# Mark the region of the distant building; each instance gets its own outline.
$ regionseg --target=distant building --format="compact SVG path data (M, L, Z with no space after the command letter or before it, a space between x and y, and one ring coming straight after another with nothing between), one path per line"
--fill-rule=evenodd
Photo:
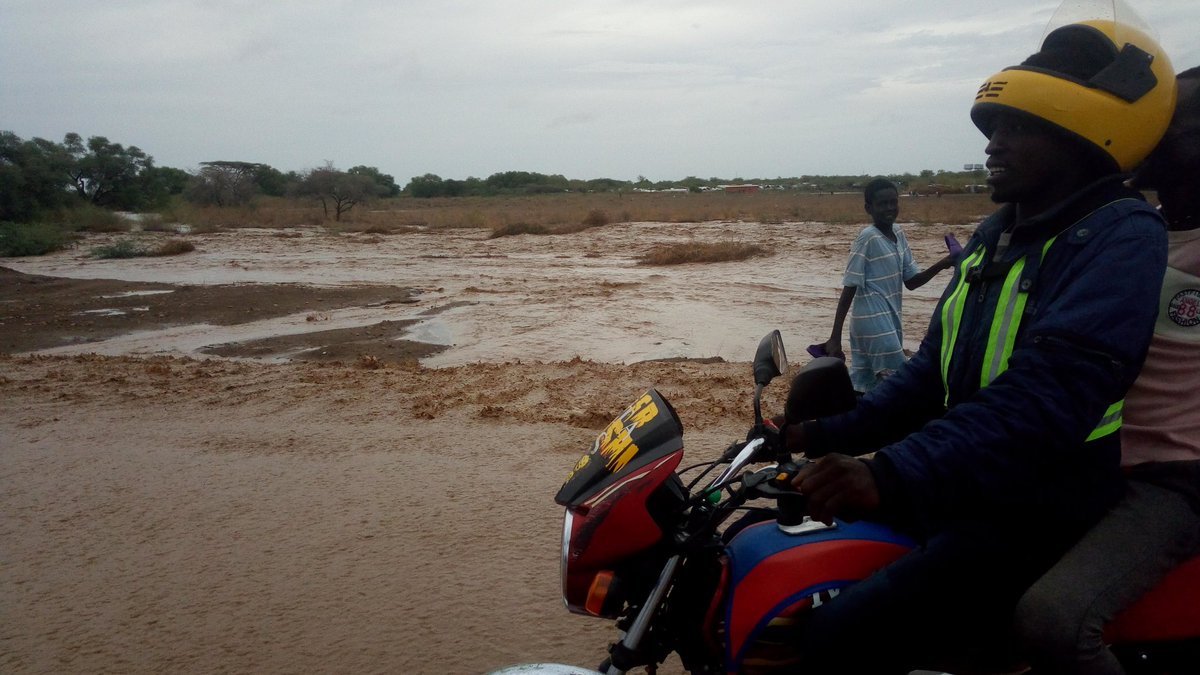
M719 187L726 193L751 194L757 193L761 190L761 186L754 184L740 184L736 185L723 185Z

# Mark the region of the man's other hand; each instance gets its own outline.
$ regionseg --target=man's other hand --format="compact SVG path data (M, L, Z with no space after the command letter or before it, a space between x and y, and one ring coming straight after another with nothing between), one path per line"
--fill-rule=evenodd
M880 499L875 480L868 466L860 460L842 454L830 454L806 465L792 480L793 486L807 497L809 514L815 519L830 524L835 516L851 521L863 518L878 508Z

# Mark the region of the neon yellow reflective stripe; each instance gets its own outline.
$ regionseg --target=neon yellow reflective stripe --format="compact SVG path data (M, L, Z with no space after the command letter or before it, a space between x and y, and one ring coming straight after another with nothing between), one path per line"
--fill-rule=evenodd
M1023 257L1014 263L1002 287L990 328L989 335L981 370L980 387L986 386L1007 368L1007 363L1023 310L1027 294L1019 292L1015 280L1019 279L1026 263Z
M1007 369L1028 297L1028 289L1021 288L1021 278L1028 257L1023 257L1014 264L1006 277L990 328L989 337L981 370L981 386L986 386ZM1043 257L1055 238L1051 238L1044 245L1037 263Z
M980 374L980 387L986 387L1007 369L1027 303L1029 288L1022 288L1022 276L1029 256L1023 256L1014 263L1005 277L991 322ZM960 264L957 284L947 297L941 308L942 334L942 347L940 357L941 374L945 391L945 405L949 407L949 369L970 284L966 279L967 270L974 266L987 254L982 246ZM1115 433L1122 425L1123 399L1109 406L1100 422L1088 437L1087 442ZM1057 237L1053 237L1044 244L1034 265L1040 266L1041 261Z
M949 406L949 367L955 344L969 285L966 281L967 271L981 260L987 252L981 247L960 263L958 272L958 284L947 297L941 309L942 335L942 347L940 357L940 365L945 394L945 405Z
M1111 405L1106 411L1100 422L1087 438L1088 442L1108 435L1115 432L1121 428L1123 421L1123 408L1124 400L1122 399Z

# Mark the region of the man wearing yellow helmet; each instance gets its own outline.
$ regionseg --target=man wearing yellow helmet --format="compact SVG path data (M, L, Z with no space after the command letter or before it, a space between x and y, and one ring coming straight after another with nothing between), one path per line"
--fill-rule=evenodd
M791 449L815 458L792 482L806 495L814 518L872 518L916 536L922 545L814 611L802 637L805 672L903 672L922 666L975 661L996 646L987 639L1007 633L1017 600L1122 494L1118 435L1124 396L1147 355L1166 258L1166 237L1161 217L1136 192L1123 186L1124 174L1142 161L1164 132L1174 106L1175 84L1169 61L1150 37L1113 21L1083 21L1050 32L1038 53L1021 65L997 73L980 88L970 116L986 137L993 200L1004 205L980 225L967 244L916 355L844 415L806 421L790 420L785 432Z
M1163 140L1137 176L1136 186L1157 189L1169 230L1168 272L1159 301L1158 321L1145 366L1128 394L1122 436L1122 464L1129 480L1126 495L1116 507L1023 596L1017 610L1018 631L1036 673L1120 674L1126 672L1103 640L1103 629L1114 616L1151 588L1175 565L1200 552L1200 398L1194 384L1200 369L1200 193L1200 67L1179 74L1179 98L1174 118Z

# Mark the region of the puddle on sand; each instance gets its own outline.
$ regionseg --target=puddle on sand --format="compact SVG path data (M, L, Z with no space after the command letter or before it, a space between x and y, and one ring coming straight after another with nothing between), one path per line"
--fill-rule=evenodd
M408 340L443 346L454 345L451 326L441 319L427 319L410 327L404 337Z
M175 290L167 289L161 290L146 290L128 291L116 294L104 295L97 296L106 299L110 299L130 297L166 294L173 293Z
M122 316L132 312L147 312L150 308L147 306L138 306L140 307L117 308L107 308L84 310L76 313L76 315L116 316ZM111 296L103 296L106 297L113 297Z
M846 251L862 225L726 223L618 223L569 235L488 238L489 231L464 229L428 231L373 238L316 234L311 230L242 229L190 236L198 250L170 258L92 259L79 249L35 258L5 259L3 265L30 274L179 284L302 283L322 286L384 284L416 289L417 303L326 312L337 321L305 322L303 315L234 326L184 326L90 344L83 350L107 353L192 353L201 347L281 334L367 325L384 320L416 320L410 339L451 346L422 362L434 367L483 362L570 360L575 357L624 364L645 359L718 357L748 362L761 336L778 327L795 359L802 357L805 345L827 339L838 297ZM741 243L758 245L773 253L750 261L659 266L640 266L637 258L657 246L691 243ZM905 296L905 344L915 350L944 282L937 280ZM928 265L945 253L942 237L951 228L910 226L906 231L919 264Z

